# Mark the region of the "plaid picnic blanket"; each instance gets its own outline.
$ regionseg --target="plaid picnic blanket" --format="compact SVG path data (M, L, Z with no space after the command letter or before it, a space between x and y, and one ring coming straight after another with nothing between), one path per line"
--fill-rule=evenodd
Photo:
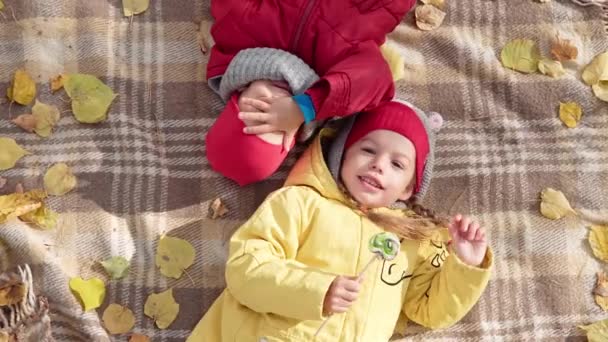
M0 225L0 239L8 251L7 265L31 264L37 291L49 299L54 338L60 341L110 341L99 320L109 302L128 306L136 316L135 332L150 336L153 341L183 341L224 287L223 268L229 235L250 215L270 191L280 187L295 157L295 153L272 179L242 189L211 171L204 155L204 136L223 104L205 84L205 58L197 44L198 21L211 22L207 0L184 1L152 0L148 11L131 19L122 16L120 0L4 0L6 7L0 16L0 92L5 90L15 69L23 67L38 81L38 98L68 111L65 94L50 94L48 79L63 71L96 74L118 94L106 122L93 125L78 124L69 112L64 112L54 134L46 140L23 132L8 120L30 108L0 103L0 136L11 137L32 153L11 170L0 172L9 182L0 193L10 193L19 181L28 189L40 188L45 170L55 162L69 163L79 180L78 188L65 196L50 198L49 205L61 214L56 230L41 231L16 221ZM446 21L434 32L416 30L411 13L389 38L405 55L406 78L398 82L399 96L424 109L442 113L447 122L439 135L434 180L425 204L439 211L473 213L487 225L496 260L494 277L480 302L466 318L450 329L430 333L413 325L406 339L432 341L562 340L566 338L583 339L575 326L607 317L595 304L591 293L600 264L593 258L585 241L587 232L583 224L571 218L553 222L540 216L538 209L539 192L546 186L562 190L576 207L608 214L608 106L595 98L575 67L559 80L538 74L526 76L501 67L500 49L513 38L536 39L546 57L554 34L572 38L579 48L578 69L608 47L605 31L608 6L588 0L540 2L529 0L447 0ZM154 262L158 237L164 233L191 241L197 252L195 263L180 280L162 277ZM108 291L103 307L84 314L68 289L69 277L100 277L106 281ZM148 294L171 288L181 309L177 319L167 330L158 330L142 310ZM132 260L130 274L124 279L110 282L97 262L117 254ZM568 130L556 117L559 101L577 101L585 109L580 127ZM208 215L209 204L220 196L230 210L225 219L211 220ZM128 335L111 338L125 342Z

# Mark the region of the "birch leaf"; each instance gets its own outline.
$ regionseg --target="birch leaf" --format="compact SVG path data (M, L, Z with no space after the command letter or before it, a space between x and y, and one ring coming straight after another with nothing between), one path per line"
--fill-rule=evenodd
M159 329L167 329L176 318L179 312L179 304L175 302L172 293L172 288L164 292L156 294L156 293L150 295L147 299L144 306L144 314L154 320Z
M112 279L120 279L128 274L129 264L128 260L121 256L115 256L111 258L104 261L100 262L101 264Z
M73 174L69 166L64 163L57 163L48 169L44 177L44 184L45 188L50 195L59 196L63 195L67 193L75 188L77 184L77 179Z
M23 69L18 69L15 73L11 84L7 90L7 96L10 100L18 103L22 105L28 105L34 100L36 93L36 85L34 81L28 73Z
M570 205L568 201L562 192L555 190L551 188L547 188L541 191L541 201L540 208L541 214L547 218L555 220L559 219L569 214L576 215L576 213Z
M581 326L577 326L581 329L586 331L588 342L603 342L608 341L608 319L604 319L606 320L599 321L589 325Z
M0 137L0 171L6 170L14 167L17 161L26 155L30 153L22 148L16 143L14 139L5 137Z
M535 73L538 69L538 63L540 59L540 52L534 41L526 39L515 39L507 44L501 51L501 60L504 67L519 71L523 73Z
M103 121L107 118L107 113L110 106L116 96L110 88L94 76L83 74L70 74L64 76L64 87L68 95L72 100L72 111L79 122L86 123L97 123Z
M184 270L191 266L194 261L195 255L195 251L192 245L188 241L173 237L167 237L165 236L160 239L158 244L156 258L155 257L156 263L163 275L177 279L181 277Z
M134 327L135 323L135 318L133 312L128 308L122 306L118 304L110 304L105 310L103 314L102 319L106 328L110 334L123 334L128 332Z
M608 263L608 227L604 226L592 225L591 228L588 239L590 245L594 254L598 259Z
M79 277L71 278L69 282L69 286L75 297L79 300L85 312L96 308L100 307L104 300L106 291L104 282L98 278L93 278L86 280Z
M54 127L60 118L60 113L57 107L55 106L45 104L37 100L32 108L32 114L36 121L36 125L34 130L39 136L43 137L47 137L51 134Z
M148 9L150 0L123 0L123 8L124 16L129 17L138 14L142 13Z
M581 119L582 113L582 108L575 102L571 102L561 103L560 101L559 116L560 119L567 127L572 128L576 127Z
M538 67L539 71L545 75L555 78L558 78L562 76L566 73L560 61L556 61L544 58L539 62Z
M32 133L33 133L36 127L37 121L36 123L36 118L31 114L22 114L12 120L12 122L27 132Z

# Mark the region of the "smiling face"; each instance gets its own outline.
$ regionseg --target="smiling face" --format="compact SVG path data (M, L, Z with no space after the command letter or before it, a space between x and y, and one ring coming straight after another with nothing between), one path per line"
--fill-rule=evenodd
M387 130L374 130L355 143L347 150L343 161L340 175L343 182L350 194L359 204L369 208L388 207L398 200L407 200L412 196L415 185L415 169L416 151L412 142L400 134Z

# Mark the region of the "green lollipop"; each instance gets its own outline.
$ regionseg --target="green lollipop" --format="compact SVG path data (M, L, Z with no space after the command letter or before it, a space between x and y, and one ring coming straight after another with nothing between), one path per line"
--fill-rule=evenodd
M369 248L371 252L381 257L386 260L392 260L398 255L400 248L400 243L396 235L392 233L388 232L383 232L374 235L369 242Z

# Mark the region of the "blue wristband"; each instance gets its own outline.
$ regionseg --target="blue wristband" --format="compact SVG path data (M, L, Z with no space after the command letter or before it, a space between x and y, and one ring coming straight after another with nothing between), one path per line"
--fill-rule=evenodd
M306 94L301 94L293 96L294 101L296 102L300 109L303 114L304 120L307 124L315 120L316 114L312 100L310 96Z

